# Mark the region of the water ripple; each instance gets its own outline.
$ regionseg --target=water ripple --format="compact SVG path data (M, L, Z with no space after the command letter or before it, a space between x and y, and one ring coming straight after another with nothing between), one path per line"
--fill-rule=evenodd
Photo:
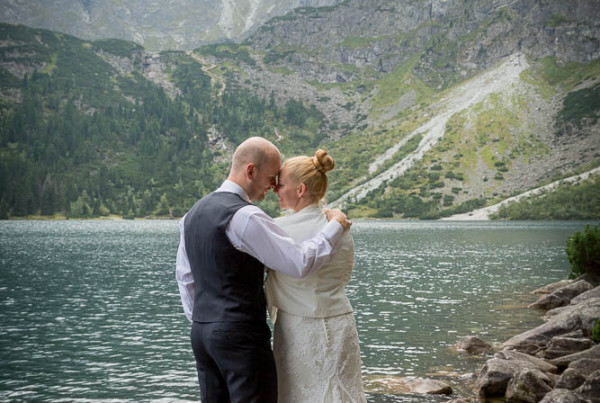
M173 271L178 239L178 224L174 221L66 221L59 222L5 221L0 222L0 366L0 401L107 402L182 402L199 400L194 361L189 344L189 325L182 312ZM475 334L495 344L541 320L537 313L525 309L533 288L567 276L568 265L564 251L566 238L587 223L480 223L357 221L353 226L356 248L356 269L347 290L355 311L365 375L376 374L425 377L433 373L464 373L474 370L479 361L454 354L447 348L463 335ZM393 398L371 395L369 402L422 401L406 395Z

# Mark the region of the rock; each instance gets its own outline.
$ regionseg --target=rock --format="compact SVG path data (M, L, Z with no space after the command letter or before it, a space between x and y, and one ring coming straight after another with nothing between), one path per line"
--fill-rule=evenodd
M481 401L479 398L473 397L466 397L464 398L459 398L450 400L445 403L481 403Z
M558 369L555 365L551 364L547 361L536 357L513 350L508 350L508 349L500 352L495 355L496 357L501 358L506 360L510 360L519 361L524 363L530 368L535 368L547 373L557 373Z
M526 403L536 403L542 399L546 394L552 390L551 384L553 384L552 380L544 373L537 369L523 369L516 373L514 377L508 383L505 397L507 403L519 402Z
M461 351L465 351L470 354L481 354L486 352L492 349L491 345L474 336L464 336L459 339L455 346L457 350Z
M567 301L553 294L549 294L541 298L537 301L527 306L532 309L547 310L567 305L571 301Z
M600 345L595 345L595 346L587 350L579 352L565 356L548 361L552 364L560 368L565 368L569 366L573 362L582 359L600 359Z
M547 346L552 337L559 336L582 329L583 335L589 335L596 320L600 315L600 298L591 298L577 305L570 305L550 317L547 322L535 328L525 332L510 339L503 344L503 347L517 350L523 352L533 354Z
M557 368L541 359L524 354L516 351L509 350L505 350L496 354L494 358L488 360L482 369L475 385L475 388L480 397L497 396L501 396L505 394L509 382L515 374L524 369L536 369L545 372L556 372Z
M572 283L575 280L570 280L566 279L568 280L562 280L539 288L533 291L532 293L538 295L546 295L550 294L556 290Z
M452 388L444 382L430 379L409 378L390 376L370 377L365 379L365 388L368 392L378 394L441 394L448 395L452 394Z
M567 368L561 375L560 379L558 381L555 386L558 389L564 389L573 390L581 386L585 382L586 378L584 375L577 370L573 368Z
M591 374L599 370L600 370L600 359L583 358L570 363L568 368L574 369L581 373L584 376L591 376Z
M585 403L585 401L578 396L575 392L565 389L555 389L550 392L544 396L540 403Z
M593 285L589 282L583 279L581 279L558 289L529 306L531 308L544 310L548 310L567 305L576 297L592 289Z
M575 305L592 298L600 298L600 286L596 286L596 287L579 295L571 300L570 304Z
M439 394L448 395L452 394L452 388L447 384L441 381L429 379L416 379L409 382L411 389L411 393L428 394Z
M579 395L588 400L595 403L600 401L600 371L596 371L590 375L583 385L580 386L576 391Z
M543 358L548 359L552 359L571 354L591 348L594 344L591 339L583 338L576 338L557 336L552 338L548 347L542 354Z

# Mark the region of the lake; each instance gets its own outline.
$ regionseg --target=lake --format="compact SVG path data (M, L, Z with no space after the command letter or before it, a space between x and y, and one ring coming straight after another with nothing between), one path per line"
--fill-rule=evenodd
M0 401L51 401L55 402L130 401L178 402L199 400L194 361L189 344L189 325L182 311L173 269L179 237L177 221L68 221L0 221ZM473 222L357 220L352 227L356 246L356 267L347 291L355 310L363 363L363 376L390 375L441 379L453 385L455 397L468 393L465 377L477 370L490 356L472 357L456 353L450 348L461 336L474 335L494 345L543 322L540 313L525 307L536 299L531 290L568 277L570 270L565 251L567 237L585 228L585 222ZM447 397L368 394L369 402L434 402L447 400Z

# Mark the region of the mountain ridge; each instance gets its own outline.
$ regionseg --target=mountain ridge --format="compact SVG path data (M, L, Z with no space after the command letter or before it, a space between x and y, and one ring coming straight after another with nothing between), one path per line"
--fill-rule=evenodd
M63 32L86 40L111 39L120 39L132 41L144 46L147 50L190 50L206 44L231 41L241 41L268 19L288 12L295 8L310 6L314 7L329 6L340 2L341 0L225 0L218 1L204 0L173 0L166 8L164 2L153 0L130 0L126 2L111 0L104 1L92 0L53 0L51 4L36 2L24 2L16 0L4 0L0 12L0 21Z

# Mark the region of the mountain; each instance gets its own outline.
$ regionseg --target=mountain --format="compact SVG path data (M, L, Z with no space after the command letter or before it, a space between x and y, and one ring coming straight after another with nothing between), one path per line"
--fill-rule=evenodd
M157 0L130 0L126 1L106 0L48 0L35 2L18 0L3 0L0 12L0 21L21 24L36 28L43 28L65 33L89 40L113 38L133 41L150 50L192 49L208 43L241 40L270 18L284 14L298 7L318 7L334 5L342 0L172 0L168 2Z
M488 206L538 187L599 167L600 159L600 4L594 0L565 2L556 0L396 1L349 0L327 8L304 7L268 21L241 43L212 44L186 51L149 51L135 43L117 40L84 40L55 32L5 24L0 28L0 216L65 213L71 216L116 214L127 216L178 215L224 178L231 150L247 136L260 135L272 140L286 156L313 152L317 146L328 149L337 162L331 175L328 200L356 217L439 218ZM595 174L576 185L571 182L547 188L556 196L526 208L533 214L527 218L599 218L600 182ZM272 195L262 206L277 215L277 202Z

